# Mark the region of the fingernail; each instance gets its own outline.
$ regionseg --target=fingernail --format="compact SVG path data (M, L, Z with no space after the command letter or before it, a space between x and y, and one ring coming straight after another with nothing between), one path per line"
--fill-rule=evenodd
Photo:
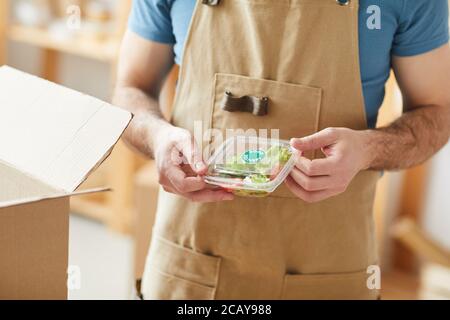
M202 162L197 162L195 165L196 170L202 171L202 170L206 169L206 167L204 163Z

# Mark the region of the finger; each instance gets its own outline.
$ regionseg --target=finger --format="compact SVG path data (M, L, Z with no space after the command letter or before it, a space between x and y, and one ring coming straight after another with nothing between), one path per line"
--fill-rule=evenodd
M316 191L329 189L332 185L333 181L332 177L328 176L320 176L312 177L308 176L304 173L298 169L294 168L291 172L291 176L297 184L301 186L304 190L309 191Z
M175 194L178 192L171 186L162 185L163 190L166 192Z
M186 177L186 174L180 168L176 166L171 166L167 171L166 175L173 187L180 193L185 193L192 192L204 189L206 184L201 177Z
M307 151L319 149L323 148L336 142L338 134L336 128L328 128L323 130L312 135L301 138L295 138L291 139L291 145L292 147L301 151Z
M208 189L203 190L189 193L184 195L186 197L192 201L197 202L204 202L204 203L208 202L229 201L230 201L234 199L234 195L228 192L222 190L216 191Z
M319 191L315 191L311 192L307 191L297 184L292 177L288 176L285 182L290 191L296 196L304 201L308 203L313 203L321 201L331 197L339 193L332 189L330 189Z
M214 190L223 190L221 191L225 190L221 187L216 185L209 184L207 183L205 187L205 189Z
M163 186L162 187L164 191L170 193L180 195L193 201L200 202L209 202L233 200L234 196L231 194L216 186L206 186L205 190L196 191L189 193L180 194L174 187L170 186ZM210 191L213 193L204 192L206 191Z
M163 190L169 193L179 194L179 193L170 183L168 184L161 184ZM204 189L206 189L214 191L223 190L221 187L213 185L207 184L206 185Z
M304 157L296 157L296 167L304 173L309 176L316 176L331 175L336 169L336 162L335 158L331 156L331 157L327 158L310 160Z
M202 153L195 140L191 136L182 143L181 150L184 156L187 160L193 171L200 175L206 174L207 167L202 157Z

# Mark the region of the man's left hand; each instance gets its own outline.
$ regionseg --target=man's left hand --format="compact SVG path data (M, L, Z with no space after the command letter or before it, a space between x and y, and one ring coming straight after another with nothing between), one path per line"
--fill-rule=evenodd
M296 161L296 166L286 180L286 183L291 192L301 199L309 203L318 202L344 192L357 173L368 168L371 161L371 156L369 148L369 139L370 131L358 131L345 128L328 128L309 136L301 138L292 138L291 143L292 147L299 151ZM303 152L321 149L326 158L310 160L302 156Z

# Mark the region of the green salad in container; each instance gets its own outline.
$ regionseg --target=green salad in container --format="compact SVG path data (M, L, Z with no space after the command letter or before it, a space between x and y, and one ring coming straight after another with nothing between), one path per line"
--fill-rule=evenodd
M288 142L284 141L253 137L241 136L237 136L226 141L218 150L209 161L209 167L208 174L205 178L206 182L211 184L220 186L239 196L244 196L263 197L268 195L276 189L284 180L292 169L294 164L292 151Z

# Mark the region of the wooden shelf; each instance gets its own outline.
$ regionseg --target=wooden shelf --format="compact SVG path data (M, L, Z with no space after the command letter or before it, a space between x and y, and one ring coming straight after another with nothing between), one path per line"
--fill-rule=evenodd
M28 44L65 53L72 54L108 63L115 63L120 43L120 40L115 37L110 37L110 39L100 40L93 37L92 38L85 36L76 36L63 39L59 39L53 35L46 29L33 28L21 25L12 25L7 28L7 36L10 40Z

